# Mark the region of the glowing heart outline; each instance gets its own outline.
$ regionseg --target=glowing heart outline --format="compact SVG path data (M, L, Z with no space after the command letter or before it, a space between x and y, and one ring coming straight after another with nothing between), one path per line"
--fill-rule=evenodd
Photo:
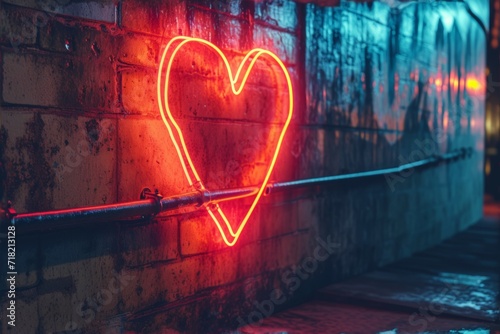
M293 89L290 75L284 64L279 57L270 51L264 49L258 48L253 49L247 53L241 62L234 76L228 61L223 52L215 45L203 39L184 36L178 36L169 41L162 55L158 72L157 90L160 113L177 153L189 185L195 187L199 190L206 190L195 168L190 156L181 130L171 112L168 101L168 89L172 64L178 51L187 43L194 42L202 44L210 48L219 54L220 58L224 61L234 95L239 95L244 88L249 75L259 57L263 55L266 55L272 58L282 70L286 80L289 93L289 100L288 115L280 134L274 153L263 181L248 211L235 232L219 205L217 204L212 208L207 205L207 210L217 227L225 243L229 246L233 246L239 238L262 195L266 187L276 162L285 135L291 120L294 106L293 101ZM162 100L161 83L163 70L168 51L175 42L179 42L172 53L169 58L165 75L165 84ZM221 226L219 219L215 216L214 210L224 222L233 239L230 243L226 235ZM252 58L245 72L238 89L237 90L236 85L243 69L243 68L251 56ZM169 120L175 129L182 147L182 151L169 122ZM185 159L186 159L193 174L196 182L193 182L188 170Z

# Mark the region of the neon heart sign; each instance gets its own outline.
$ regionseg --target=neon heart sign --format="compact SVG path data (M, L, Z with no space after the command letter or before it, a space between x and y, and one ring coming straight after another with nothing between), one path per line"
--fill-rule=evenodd
M167 45L162 55L159 68L157 86L158 102L161 116L173 143L189 185L201 191L206 189L194 165L190 155L181 129L173 116L169 103L169 83L173 62L178 52L188 43L197 43L210 49L222 59L230 81L231 90L235 96L240 95L255 64L260 57L266 56L276 63L282 71L286 81L288 92L288 114L277 141L276 147L273 154L265 175L261 183L250 207L235 231L221 208L218 204L205 207L216 225L225 243L229 246L233 246L239 238L263 193L273 170L286 132L291 120L293 112L293 92L290 76L283 62L273 53L267 50L258 48L249 51L243 59L234 75L227 59L223 52L215 45L205 40L198 38L180 36L172 39ZM225 234L220 221L224 223L230 234L230 238ZM162 86L162 76L165 69L165 82Z

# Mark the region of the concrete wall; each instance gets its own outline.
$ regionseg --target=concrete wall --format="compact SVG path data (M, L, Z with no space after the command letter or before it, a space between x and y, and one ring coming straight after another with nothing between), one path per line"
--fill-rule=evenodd
M365 3L343 2L332 8L286 1L141 1L137 0L88 2L5 0L0 2L0 201L11 200L19 213L136 200L143 187L157 188L165 196L191 191L158 110L156 88L159 59L165 44L177 34L204 38L218 45L236 65L247 51L258 46L275 52L285 63L293 81L296 107L294 115L271 180L281 181L390 167L463 147L475 148L469 159L421 171L409 171L375 182L338 185L328 189L307 189L263 197L235 247L227 247L205 210L185 210L155 218L17 236L16 328L8 329L5 316L0 319L3 333L124 332L205 332L238 327L306 299L315 288L402 258L434 244L481 218L482 182L485 34L464 3ZM227 89L228 83L217 57L197 45L186 50L172 75L172 103L202 179L209 190L257 184L262 178L283 117L284 84L281 75L264 61L257 66L241 96L235 98ZM222 205L232 222L242 217L249 204L248 199ZM2 289L2 309L8 302Z

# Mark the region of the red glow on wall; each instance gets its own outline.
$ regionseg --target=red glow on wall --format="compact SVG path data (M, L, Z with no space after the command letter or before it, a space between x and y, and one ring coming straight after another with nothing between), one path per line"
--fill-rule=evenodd
M285 77L288 90L288 111L286 120L283 125L267 170L250 207L238 226L235 230L222 209L218 204L207 205L206 209L216 225L224 241L228 246L232 246L236 243L245 227L264 191L274 167L286 132L293 114L293 95L291 78L283 62L273 53L265 49L257 48L248 52L245 56L234 74L224 53L215 45L205 40L198 38L180 36L172 39L167 45L162 55L158 72L157 91L160 113L176 151L186 178L190 186L201 191L206 189L193 162L182 131L172 113L169 103L169 81L173 62L178 52L188 43L197 43L206 47L217 54L222 59L229 78L232 92L236 96L241 93L254 66L261 56L265 56L276 63ZM162 76L165 72L165 83L162 83ZM230 234L228 236L224 230L223 225Z

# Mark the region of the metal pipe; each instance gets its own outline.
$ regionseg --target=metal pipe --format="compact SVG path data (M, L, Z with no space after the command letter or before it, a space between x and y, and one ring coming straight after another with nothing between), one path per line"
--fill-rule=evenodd
M143 200L131 202L71 209L33 213L18 214L9 219L10 224L15 225L17 230L21 232L54 229L52 228L68 227L81 224L117 220L132 217L142 217L155 215L161 212L170 211L189 206L200 206L206 204L236 199L254 195L259 190L257 186L232 189L211 191L205 190L187 193L165 198L153 195ZM459 159L471 154L472 149L462 149L442 155L421 160L396 167L371 171L307 179L285 182L279 182L270 184L266 187L265 194L299 188L326 185L339 181L364 179L381 176L393 173L399 173L412 169L421 169L441 162Z
M151 216L163 212L175 210L189 206L199 206L213 202L217 202L250 196L254 194L258 191L258 187L247 187L243 188L213 191L200 191L182 194L166 198L152 196L150 198L138 201L115 204L70 209L53 211L21 214L15 215L11 220L11 224L15 226L17 231L24 232L28 232L40 230L45 230L62 227L68 227L89 222L95 223L110 220L116 220L133 217L138 217Z
M377 177L396 173L400 173L412 169L417 169L433 165L440 162L451 160L463 157L470 152L470 149L461 149L439 156L435 156L425 159L395 167L370 171L337 175L324 177L314 178L292 181L272 183L268 185L265 191L266 195L279 191L289 190L297 188L317 186L318 185L326 185L330 183L346 180L352 180Z
M50 229L54 228L78 225L87 222L99 222L107 220L118 219L126 217L145 216L160 212L158 202L152 198L138 201L106 205L69 209L34 213L18 214L11 219L11 224L16 226L16 230L23 231L32 231Z

